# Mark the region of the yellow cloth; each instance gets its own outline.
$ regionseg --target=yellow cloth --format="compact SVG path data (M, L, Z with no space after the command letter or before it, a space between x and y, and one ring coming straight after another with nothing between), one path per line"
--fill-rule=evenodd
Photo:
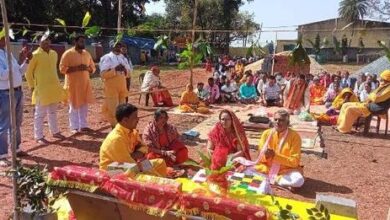
M139 151L145 154L148 152L148 147L143 143L137 130L130 130L126 128L119 124L118 123L112 131L111 131L103 142L101 146L99 155L100 159L99 167L103 170L107 170L107 166L113 162L119 162L134 163L135 161L131 156L132 152ZM166 176L166 167L165 163L163 159L154 159L156 160L151 160L154 170L157 173L161 176Z
M353 103L346 103L342 106L339 117L337 122L338 126L338 130L342 133L347 133L351 131L354 123L359 117L366 117L370 115L370 111L367 107L367 103L360 103L357 102ZM384 102L390 98L390 84L386 84L379 87L371 93L370 93L368 97L367 102L378 103Z
M333 108L338 110L341 109L342 105L345 104L344 101L344 96L346 93L350 93L351 95L349 99L349 102L359 102L359 100L357 96L354 93L351 88L344 88L335 98L333 102L332 101L332 106Z
M125 99L128 95L128 91L126 85L126 76L122 74L117 74L115 70L111 69L100 74L104 82L104 90L105 100L102 108L102 112L105 116L111 125L111 126L115 126L117 122L115 116L116 107L120 104L125 103Z
M61 102L65 100L66 94L60 83L57 72L57 54L54 50L50 50L48 53L39 48L33 52L33 56L29 64L25 75L29 88L33 89L32 98L32 104L38 104L43 106Z
M384 71L380 74L380 76L381 78L387 81L390 81L390 70L386 70Z
M241 75L244 73L244 64L240 64L238 62L235 66L235 73Z
M278 150L280 140L284 134L278 134L277 132L273 133L268 146L269 149L273 149L275 151L275 155L273 159L281 165L278 175L283 174L293 170L301 171L300 165L301 153L301 143L302 143L300 135L295 131L291 129L288 129L288 134L285 140L280 152ZM254 167L260 172L264 173L268 173L273 161L269 159L267 160L264 155L260 160L260 164L259 164ZM261 137L259 145L259 150L261 150L266 142L269 136L272 132L272 129L267 129L269 130L264 131Z
M323 104L323 101L326 90L324 86L320 85L316 85L314 84L309 88L310 96L310 103L315 105L319 105Z
M181 96L179 110L184 113L197 112L202 114L206 114L209 113L209 110L204 103L200 102L198 97L196 93L192 91L191 92L187 91L184 91Z
M66 73L69 67L77 66L83 64L87 66L92 69L92 74L96 70L94 62L90 54L84 49L81 54L72 47L66 51L62 56L60 63L60 72L65 74L65 82L64 87L68 93L70 104L76 109L80 107L85 104L94 103L94 98L92 92L92 87L90 79L90 73L87 71L78 71L70 73Z

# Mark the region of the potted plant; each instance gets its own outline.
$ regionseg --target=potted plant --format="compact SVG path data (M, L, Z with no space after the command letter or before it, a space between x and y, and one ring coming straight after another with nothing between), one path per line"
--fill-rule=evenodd
M57 220L57 215L51 206L54 202L56 197L54 194L54 192L50 186L46 184L47 170L46 168L41 170L38 166L31 168L27 168L22 166L18 166L16 170L17 184L18 186L17 191L17 195L19 210L19 218L23 220Z
M211 166L211 155L208 153L205 154L199 151L198 152L199 157L200 156L201 160L200 164L195 161L191 160L187 161L186 164L187 165L198 167L202 169L205 169L205 174L206 172L208 186L211 192L213 192L217 194L226 194L229 187L229 184L227 178L228 171L232 170L235 168L232 155L227 156L227 160L225 166L220 167L216 169L212 169Z

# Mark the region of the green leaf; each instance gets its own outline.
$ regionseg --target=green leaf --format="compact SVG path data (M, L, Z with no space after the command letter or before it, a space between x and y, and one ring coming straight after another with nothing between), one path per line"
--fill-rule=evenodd
M206 168L210 167L211 163L211 158L207 155L200 151L197 151L197 152L203 163L205 167L208 167Z
M291 211L293 207L291 205L287 204L286 207L286 209Z
M131 29L128 29L127 31L127 35L130 36L134 36L136 34L135 30Z
M120 33L117 33L115 41L115 43L117 43L121 41L122 41L124 34L123 32L118 32Z
M88 25L91 18L91 14L87 11L85 15L84 16L83 20L82 21L82 27L86 27Z
M325 207L324 206L323 204L320 204L320 212L324 212Z
M23 29L22 36L24 36L30 31L28 29L24 28Z
M61 25L65 27L66 25L66 23L63 19L57 18L54 20L56 21Z
M306 211L309 215L313 215L313 211L310 209L306 209Z
M93 26L88 28L85 30L85 35L88 37L95 38L93 37L98 37L101 31L101 27L97 26Z
M311 216L307 219L310 220L315 220L317 219L313 216Z
M178 68L180 69L184 69L188 68L188 64L184 62L180 63L179 62Z
M314 215L319 218L319 217L323 217L322 213L319 212Z
M311 208L312 211L317 213L318 212L320 211L316 208Z
M5 37L5 28L3 27L0 33L0 39L1 39Z
M183 163L183 165L192 166L198 167L199 168L203 168L199 163L191 159L189 159Z

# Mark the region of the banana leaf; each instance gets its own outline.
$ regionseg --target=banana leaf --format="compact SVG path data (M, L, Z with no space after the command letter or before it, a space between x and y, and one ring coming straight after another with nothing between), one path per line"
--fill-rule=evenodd
M82 21L82 27L86 27L88 25L91 18L91 14L87 11L85 15L84 16L83 20Z
M304 48L300 39L297 43L296 47L293 49L289 57L289 64L290 66L294 66L296 65L301 66L310 64L310 60L305 49Z

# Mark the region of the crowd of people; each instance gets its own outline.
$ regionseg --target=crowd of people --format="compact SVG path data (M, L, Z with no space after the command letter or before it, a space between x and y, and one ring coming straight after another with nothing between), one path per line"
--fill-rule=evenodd
M245 71L245 59L232 59L226 56L220 58L215 66L207 60L205 69L211 73L206 85L200 81L195 87L189 83L180 98L179 109L183 112L209 113L209 106L220 103L231 103L256 104L268 107L272 106L281 107L274 115L274 127L263 132L260 141L257 159L251 160L248 141L241 122L233 112L223 109L219 114L219 122L209 131L207 148L211 155L211 169L217 170L225 165L229 154L234 158L240 172L255 171L269 177L271 183L289 187L301 187L304 181L300 160L301 154L301 136L289 127L290 115L310 111L311 105L325 105L328 111L316 119L321 120L327 116L336 116L337 131L348 134L359 117L366 117L373 113L383 113L390 108L390 69L381 73L379 79L375 75L368 73L361 74L358 79L349 76L348 71L331 74L324 71L317 76L289 72L272 74L260 71ZM147 158L153 168L153 175L175 177L183 175L182 164L189 159L188 150L174 126L169 123L168 113L160 109L155 112L154 118L146 127L142 134L137 131L138 109L127 101L133 67L127 56L126 44L118 42L112 44L112 51L101 58L99 64L101 77L104 87L104 100L102 112L113 129L104 140L100 148L100 169L106 170L112 162L136 163ZM23 101L22 79L24 74L28 85L32 92L32 102L35 106L34 117L34 138L38 144L49 144L43 135L43 123L47 115L50 132L54 138L64 139L58 127L56 114L58 103L65 102L69 104L69 127L73 134L90 131L87 120L88 105L94 101L90 77L96 70L94 62L85 48L85 36L79 35L75 37L74 46L66 51L62 56L58 68L65 77L65 84L61 86L57 73L57 53L50 48L50 37L42 37L38 48L31 55L23 49L18 62L12 55L12 69L16 106L16 124L17 156L27 155L19 148L21 141L20 127L23 116ZM9 113L9 80L4 38L1 38L0 46L0 166L10 165L7 156L11 130ZM174 106L169 92L162 84L159 74L161 69L154 65L145 75L141 87L141 92L151 96L155 106Z

